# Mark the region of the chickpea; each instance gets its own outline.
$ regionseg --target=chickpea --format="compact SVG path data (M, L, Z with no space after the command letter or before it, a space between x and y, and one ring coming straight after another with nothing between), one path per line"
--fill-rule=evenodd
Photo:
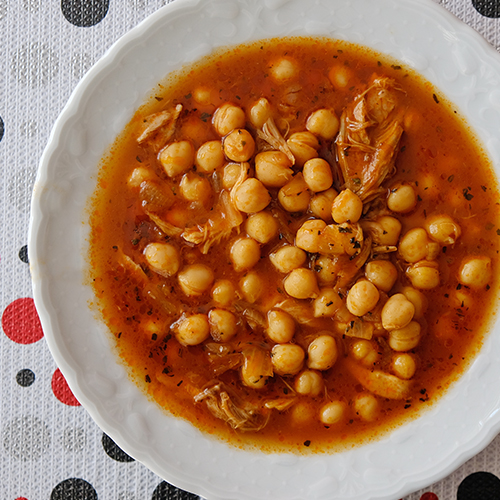
M252 238L240 238L233 243L230 250L230 258L234 268L238 272L252 268L260 259L261 255L259 244Z
M247 302L251 303L255 303L261 296L264 289L264 284L263 280L259 274L255 272L251 271L246 274L241 279L239 284L243 297Z
M473 257L467 257L463 259L459 271L459 282L464 285L474 288L480 288L486 286L491 278L491 258L484 256L477 256Z
M289 212L303 212L307 210L310 200L310 196L307 185L304 180L303 174L299 172L285 185L278 191L278 199L282 207Z
M293 175L292 165L290 160L285 154L280 151L265 151L256 155L255 160L255 173L257 178L267 187L282 187L292 179Z
M388 292L393 288L398 276L398 271L392 262L385 260L374 260L365 265L365 277L380 290Z
M352 355L357 361L361 362L364 366L368 367L372 367L378 360L380 356L379 352L371 341L364 339L356 342L352 345L351 349Z
M427 258L429 241L427 233L423 228L413 228L406 233L401 239L398 250L401 257L407 262L414 263L420 260Z
M344 65L336 65L329 70L328 77L334 88L339 89L343 89L347 87L350 83L353 77L352 70Z
M417 366L414 358L411 354L405 353L400 354L396 354L393 358L391 367L394 374L398 377L406 380L411 379L414 375L416 371Z
M222 177L222 185L225 189L229 190L233 188L239 177L241 172L241 164L237 163L229 163L224 166Z
M294 246L287 245L280 248L268 256L271 262L277 270L283 273L287 273L302 266L305 262L307 257L305 252L301 249Z
M436 287L439 285L440 279L438 267L438 263L434 261L420 261L406 269L406 274L415 288L422 289L431 289Z
M320 284L325 285L332 285L336 281L337 275L337 266L336 261L327 256L320 256L315 262L314 267L315 272L316 270L318 280Z
M168 243L155 242L148 244L144 250L145 257L148 263L155 272L166 277L174 275L178 272L181 262L181 258L178 249L174 246Z
M304 370L295 378L294 385L296 392L301 395L305 395L313 397L320 395L324 388L324 383L322 375L316 371L310 370Z
M323 424L328 425L332 425L340 422L345 419L347 412L347 406L345 402L339 401L334 401L325 404L321 407L320 412L320 420Z
M159 160L165 171L169 177L175 177L178 175L182 174L191 169L194 163L194 148L190 141L184 140L183 141L175 142L168 144L159 154Z
M295 158L295 165L298 167L302 167L305 163L307 161L318 156L318 151L320 146L318 140L311 132L305 131L301 132L297 132L291 135L287 140L287 144Z
M336 362L338 355L338 348L335 339L331 336L329 332L320 332L319 336L309 344L308 351L308 360L307 364L309 368L324 371L332 367Z
M313 298L317 296L319 292L316 277L313 271L303 268L299 268L291 271L285 279L283 283L286 292L291 296L298 299L302 299Z
M272 361L275 373L284 376L297 374L302 369L305 356L303 349L298 344L276 344L272 350Z
M332 205L332 217L334 221L340 224L346 222L357 223L362 215L363 207L363 203L359 197L349 189L345 189L336 197Z
M306 129L315 135L327 140L333 139L338 133L340 122L336 115L332 110L326 109L320 109L313 112L308 118L306 122Z
M197 87L193 92L193 98L196 103L204 105L210 105L211 103L211 90L205 87Z
M214 280L214 272L207 266L198 262L198 264L192 264L184 267L178 274L178 280L182 290L187 296L197 296L201 295L210 288Z
M251 177L242 182L235 190L233 201L235 202L239 210L246 213L252 213L261 212L268 205L271 200L269 192L260 180ZM238 177L241 172L241 166L238 172ZM243 163L240 165L250 165L247 163Z
M195 163L198 172L209 174L223 167L225 159L221 141L217 140L206 142L199 147L196 153Z
M199 145L207 140L207 135L206 124L202 121L200 117L193 114L187 117L181 122L180 127L178 134L181 137L189 138L189 140L194 144Z
M273 342L280 343L287 343L291 341L294 335L296 326L294 318L287 312L277 309L273 309L268 312L267 316L268 322L268 327L266 331L268 336Z
M291 418L293 426L310 426L314 420L316 416L316 411L314 406L308 401L298 401L291 409Z
M225 103L216 110L213 116L213 125L218 135L222 137L225 136L235 129L242 128L245 126L246 120L245 113L241 108L230 103Z
M188 346L192 346L200 344L208 338L210 331L208 318L206 314L197 314L181 318L174 329L176 339L183 345Z
M413 318L417 320L423 318L428 306L428 299L423 293L416 289L410 286L403 288L402 292L409 301L414 305L415 311Z
M128 186L132 188L136 188L140 187L141 183L147 180L152 181L157 180L157 176L151 169L143 167L136 167L132 172L127 182Z
M251 134L246 129L238 128L229 133L224 139L223 144L224 153L228 159L237 162L247 162L253 155L255 151L255 142Z
M381 216L375 221L375 225L370 227L373 240L380 245L385 246L395 246L398 242L402 226L399 220L390 216Z
M264 186L258 179L252 178L248 178L240 185L235 190L234 199L236 206L241 212L250 213L254 213L262 211L268 205L271 200L268 190Z
M331 210L334 199L336 198L338 194L336 190L331 188L323 192L315 194L310 200L309 209L315 217L320 218L327 222L332 222Z
M391 211L399 213L407 213L413 210L417 203L417 195L414 188L408 184L401 184L401 183L391 187L387 199L387 206Z
M404 294L399 293L391 296L385 304L381 312L381 318L384 329L389 330L399 329L408 325L413 318L415 310L414 304L408 300Z
M306 220L296 233L296 246L310 253L316 253L320 251L321 245L321 232L326 228L327 224L322 220L318 219Z
M188 201L193 202L197 201L204 204L209 200L212 194L212 189L210 183L207 179L192 172L187 172L182 178L179 186L182 196Z
M361 280L354 284L349 291L346 302L349 312L357 316L362 316L366 314L374 308L378 302L380 295L377 287L367 280Z
M361 393L356 396L353 401L354 405L354 409L356 413L361 419L369 422L373 421L377 418L380 411L380 405L378 401L375 396L369 393Z
M304 164L303 171L304 180L310 190L314 192L319 192L324 191L330 188L333 182L333 177L330 165L327 161L321 158L314 158L309 160Z
M299 72L299 68L297 64L293 59L289 58L281 58L273 63L270 68L270 73L273 78L277 81L281 83L291 79L298 75Z
M461 228L450 216L443 214L445 215L436 215L429 218L426 223L426 229L431 239L443 245L453 245L461 235Z
M265 244L272 240L277 235L279 227L277 221L270 212L264 211L252 215L247 218L245 226L245 230L250 237L262 244Z
M232 338L233 338L237 331L237 320L234 314L224 309L216 309L211 309L208 315L210 333L213 339L218 342L227 342Z
M321 290L318 296L314 301L313 305L314 317L333 317L338 310L342 307L343 303L337 291L332 288L325 288Z
M222 279L215 282L213 287L211 291L211 295L214 301L219 305L224 306L228 306L235 300L236 296L236 292L235 288L233 284L230 280L226 280Z
M269 102L266 98L260 98L256 103L251 106L249 113L249 121L255 128L260 129L262 128L266 121L272 118L272 110L271 106Z
M421 337L421 327L419 323L415 321L412 321L404 327L392 330L390 332L388 343L391 348L395 351L400 352L411 350L417 346Z

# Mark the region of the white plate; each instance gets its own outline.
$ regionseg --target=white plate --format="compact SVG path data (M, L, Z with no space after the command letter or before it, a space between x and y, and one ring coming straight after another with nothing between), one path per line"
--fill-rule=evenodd
M434 409L380 441L345 453L302 457L283 454L268 455L239 451L204 435L189 424L167 416L132 383L113 352L107 332L87 306L93 291L83 284L88 230L86 203L95 188L98 161L154 85L169 72L210 52L213 48L263 38L292 35L325 35L369 46L391 56L420 72L456 104L485 144L495 164L500 165L500 59L497 53L475 32L429 0L177 0L157 12L119 40L79 84L56 123L41 161L33 197L29 242L29 250L35 301L49 347L75 395L99 425L128 453L174 485L212 499L361 499L395 499L440 479L485 447L500 429L500 392L496 390L500 376L500 329L497 325L470 369Z

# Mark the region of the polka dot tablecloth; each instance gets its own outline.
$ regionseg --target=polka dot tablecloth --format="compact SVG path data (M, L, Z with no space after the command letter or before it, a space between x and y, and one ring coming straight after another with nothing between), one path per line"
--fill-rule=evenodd
M30 200L38 163L53 123L80 78L116 39L164 4L165 0L0 0L0 37L2 44L0 60L0 167L2 171L1 224L7 235L0 240L0 300L2 331L0 335L0 500L146 500L197 499L195 495L181 491L168 484L130 457L96 426L71 392L62 374L55 364L48 349L32 298L27 247L27 234ZM500 499L500 436L485 450L442 481L410 495L404 500L479 500ZM500 50L500 0L441 0L441 4L482 34L494 46Z

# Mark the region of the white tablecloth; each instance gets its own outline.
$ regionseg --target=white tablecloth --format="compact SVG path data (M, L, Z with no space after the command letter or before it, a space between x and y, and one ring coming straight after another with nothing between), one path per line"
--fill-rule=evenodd
M0 162L1 175L0 221L7 234L0 242L0 311L2 315L2 331L0 335L0 421L2 444L0 448L0 500L158 500L198 498L170 486L118 448L94 423L68 389L49 352L33 305L26 247L30 199L39 160L53 123L81 77L115 40L165 3L161 0L0 0L0 35L2 51L0 58ZM409 496L405 500L449 500L500 499L500 437L489 447L442 481ZM491 44L500 49L500 0L441 0L441 4L482 34Z

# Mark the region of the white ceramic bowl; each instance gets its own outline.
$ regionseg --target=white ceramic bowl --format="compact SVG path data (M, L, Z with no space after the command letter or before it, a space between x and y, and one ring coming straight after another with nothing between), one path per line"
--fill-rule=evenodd
M460 109L487 148L496 166L500 166L500 56L476 33L430 0L177 0L158 11L118 41L81 81L56 123L41 161L33 197L29 242L29 250L35 301L49 347L75 395L103 430L113 438L121 448L174 485L212 499L385 499L395 499L440 479L485 447L500 429L500 392L493 390L500 378L500 329L497 325L469 370L430 411L377 442L344 453L307 456L243 452L204 435L188 423L169 417L134 386L113 351L107 331L87 306L93 291L83 284L89 227L85 210L88 199L95 189L97 166L102 155L142 103L145 96L166 74L209 53L217 47L271 37L294 35L324 35L369 46L403 62L431 81Z

